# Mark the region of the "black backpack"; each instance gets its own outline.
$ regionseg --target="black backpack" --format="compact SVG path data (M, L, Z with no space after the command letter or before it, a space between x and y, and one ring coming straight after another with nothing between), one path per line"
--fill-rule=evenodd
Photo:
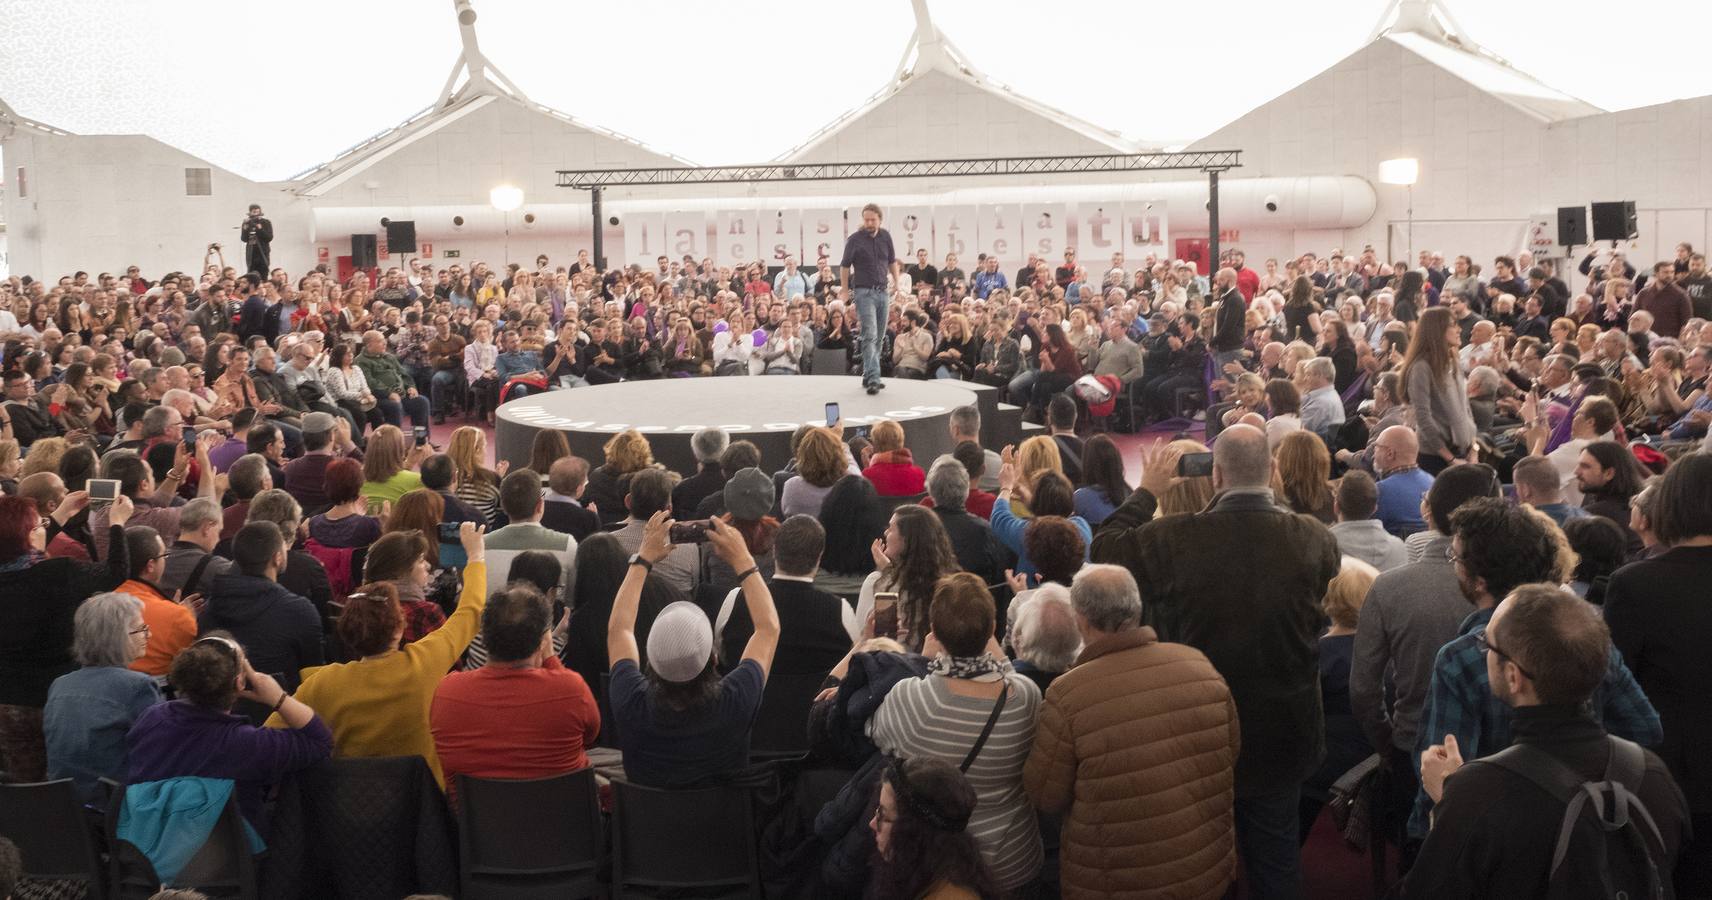
M1546 752L1527 744L1516 744L1480 761L1497 765L1540 786L1565 806L1550 870L1546 896L1550 898L1627 898L1631 900L1660 900L1675 895L1668 884L1668 873L1658 863L1666 857L1662 836L1653 817L1637 796L1647 768L1645 754L1639 744L1609 735L1610 758L1602 780L1590 782Z

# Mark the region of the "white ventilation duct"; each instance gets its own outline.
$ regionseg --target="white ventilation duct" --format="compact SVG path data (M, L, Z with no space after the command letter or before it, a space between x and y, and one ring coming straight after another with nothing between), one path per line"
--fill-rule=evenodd
M1203 229L1207 226L1207 180L1159 182L971 187L936 193L879 193L868 191L843 195L747 196L734 184L728 197L677 199L603 199L603 216L623 218L626 214L724 210L858 207L872 201L884 206L925 206L1021 203L1155 202L1163 205L1172 231ZM1374 187L1364 178L1352 176L1307 176L1271 178L1220 178L1220 228L1297 230L1357 228L1368 223L1378 208ZM313 211L313 239L371 232L380 216L416 220L420 232L437 233L448 227L454 214L465 217L464 234L501 234L506 223L485 197L465 204L408 207L316 207ZM590 208L584 192L561 189L564 202L526 203L524 209L536 216L534 231L550 234L586 233L590 224Z

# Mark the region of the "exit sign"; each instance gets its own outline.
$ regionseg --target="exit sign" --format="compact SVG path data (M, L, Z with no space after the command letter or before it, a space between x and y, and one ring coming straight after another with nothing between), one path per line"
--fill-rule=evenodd
M460 258L460 251L449 249L444 251L444 255L443 258Z

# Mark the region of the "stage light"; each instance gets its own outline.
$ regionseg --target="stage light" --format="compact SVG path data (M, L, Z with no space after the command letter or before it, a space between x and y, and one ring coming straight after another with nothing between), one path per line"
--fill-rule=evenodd
M490 192L490 202L493 207L503 212L514 211L523 205L524 199L523 190L511 185L501 185L493 188Z
M1381 161L1378 168L1378 176L1380 181L1386 184L1404 186L1412 186L1417 183L1419 175L1419 161L1415 158L1398 158Z

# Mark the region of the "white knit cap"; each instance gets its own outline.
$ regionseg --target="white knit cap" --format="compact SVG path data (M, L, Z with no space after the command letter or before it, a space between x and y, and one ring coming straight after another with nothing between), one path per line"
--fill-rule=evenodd
M711 626L705 613L694 602L678 601L667 606L657 616L650 630L647 642L647 663L659 677L669 682L681 683L693 680L706 668L712 656L713 642Z

